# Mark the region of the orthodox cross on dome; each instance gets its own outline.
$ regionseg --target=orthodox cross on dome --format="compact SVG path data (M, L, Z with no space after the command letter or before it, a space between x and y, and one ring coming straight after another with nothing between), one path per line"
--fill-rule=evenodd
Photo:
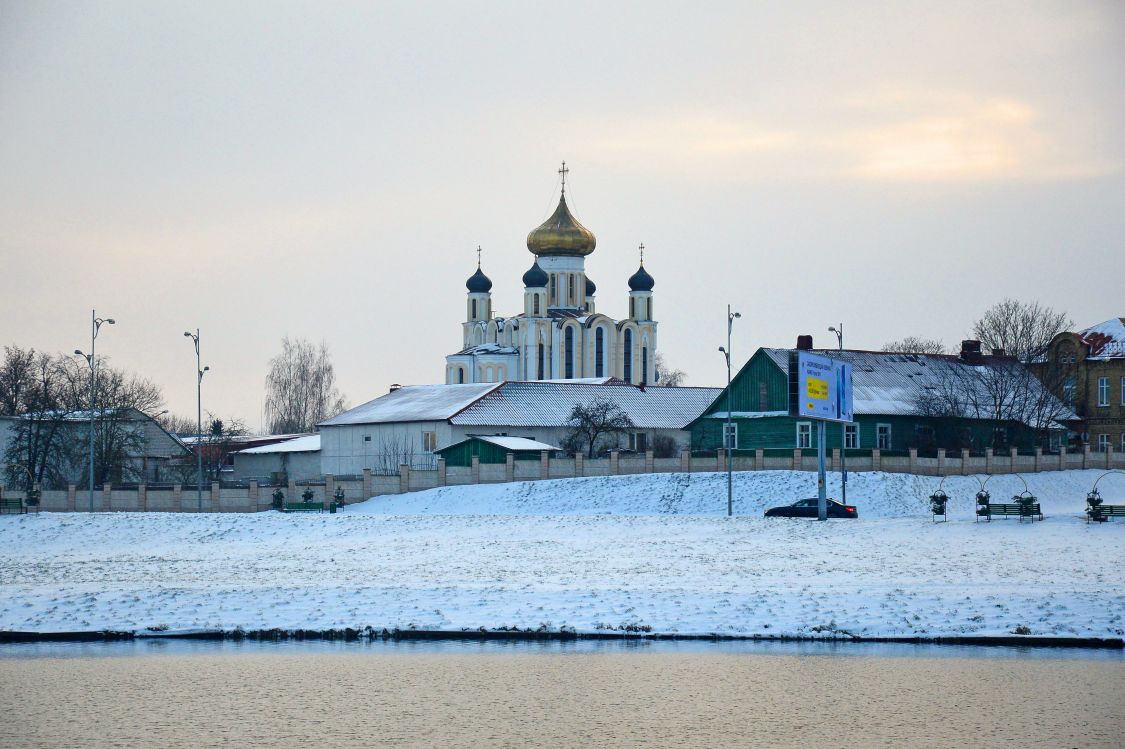
M478 269L482 268L481 267L481 254L482 250L480 245L479 244L476 251L478 255Z
M644 253L645 245L642 241L639 245L640 263L643 267Z
M558 171L561 177L561 194L565 197L566 177L569 172L564 159L562 162L561 168Z

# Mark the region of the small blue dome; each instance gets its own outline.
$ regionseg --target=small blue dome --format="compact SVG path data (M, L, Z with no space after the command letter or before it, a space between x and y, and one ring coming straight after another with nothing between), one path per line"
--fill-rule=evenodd
M547 286L549 282L549 275L535 262L531 268L523 275L522 280L526 288L542 288Z
M492 287L492 282L482 271L479 266L476 271L466 282L466 287L470 293L489 293Z
M586 278L585 287L586 285L585 293L587 297L594 296L596 293L596 286L594 282L588 277Z
M628 280L628 284L631 291L651 291L654 286L654 280L651 275L647 272L642 263L637 272L632 275Z

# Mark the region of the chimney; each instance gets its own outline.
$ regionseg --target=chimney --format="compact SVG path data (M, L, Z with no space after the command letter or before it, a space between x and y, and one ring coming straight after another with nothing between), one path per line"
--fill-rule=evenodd
M1001 356L1001 357L1006 355L1005 348L991 348L991 356Z
M392 393L402 388L402 384L395 383L391 385L389 389L389 393Z
M797 344L796 346L797 350L805 351L809 351L813 349L813 335L799 335L797 339Z
M643 383L641 383L637 386L640 391L641 392L645 392L647 386Z
M964 363L972 365L979 365L983 363L983 357L981 351L981 344L979 340L963 340L961 343L961 349L960 358Z

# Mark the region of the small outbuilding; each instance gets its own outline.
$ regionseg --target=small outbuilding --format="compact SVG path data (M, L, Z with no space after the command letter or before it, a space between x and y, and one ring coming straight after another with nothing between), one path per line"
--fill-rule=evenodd
M437 455L445 459L447 466L471 466L473 457L478 457L480 464L505 464L510 453L515 460L539 460L543 451L555 452L560 451L559 447L527 438L504 436L481 436L473 436L436 451Z

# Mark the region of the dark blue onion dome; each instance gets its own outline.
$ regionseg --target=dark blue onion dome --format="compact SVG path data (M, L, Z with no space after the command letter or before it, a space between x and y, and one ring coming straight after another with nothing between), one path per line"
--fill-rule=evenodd
M645 269L642 263L637 272L632 275L628 280L628 284L631 291L651 291L654 286L654 280Z
M525 288L542 288L547 286L549 282L549 275L540 267L536 261L528 271L522 277Z
M587 297L594 296L596 293L596 286L594 282L588 277L586 277L585 282L585 293Z
M489 293L493 285L491 281L482 271L479 265L476 271L466 282L466 287L470 293Z

